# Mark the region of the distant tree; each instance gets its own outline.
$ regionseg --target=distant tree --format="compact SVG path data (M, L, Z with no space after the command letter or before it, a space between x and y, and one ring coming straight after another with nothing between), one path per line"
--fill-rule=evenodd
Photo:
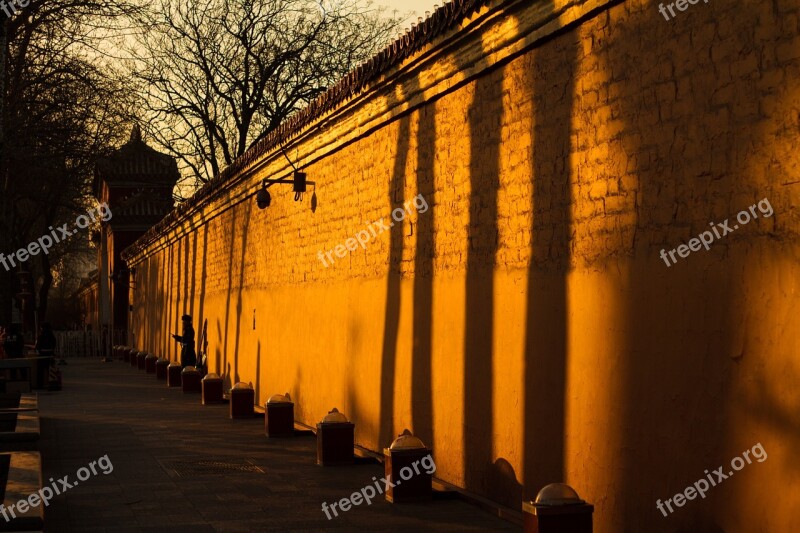
M0 178L2 182L2 215L0 219L0 251L7 254L26 246L48 232L49 227L73 222L91 201L90 182L95 159L104 155L122 137L125 117L129 116L130 91L120 76L103 63L102 58L95 50L102 33L116 30L120 16L134 15L138 8L131 4L110 0L49 0L45 2L35 2L5 23L7 39L6 60L2 65L2 137L0 141ZM32 257L24 265L37 282L37 293L40 316L46 313L49 292L54 280L54 269L70 262L70 256L90 254L87 235L79 235L53 248L50 253ZM8 321L14 274L0 270L0 319Z
M142 30L131 49L132 71L141 83L142 107L146 112L150 136L165 150L178 158L192 185L202 184L217 174L291 115L306 105L353 68L368 59L397 32L399 19L383 17L367 0L209 0L203 3L192 0L159 0L145 19L141 20Z

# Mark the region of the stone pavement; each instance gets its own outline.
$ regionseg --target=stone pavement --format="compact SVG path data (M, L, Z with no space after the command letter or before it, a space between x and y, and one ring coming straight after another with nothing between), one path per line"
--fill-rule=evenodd
M519 527L495 517L461 500L448 500L416 505L390 505L381 497L368 506L363 503L329 521L321 510L322 502L335 502L372 483L372 476L384 477L381 464L361 464L351 467L320 467L315 464L315 442L312 436L267 441L263 431L263 418L233 421L228 418L228 406L201 406L198 395L186 395L123 363L72 359L63 369L64 391L39 393L44 483L68 475L70 484L76 481L77 470L107 454L114 470L105 476L101 471L54 498L45 513L46 531L60 532L85 531L193 531L319 531L329 529L341 531L519 531ZM206 460L206 471L186 462Z

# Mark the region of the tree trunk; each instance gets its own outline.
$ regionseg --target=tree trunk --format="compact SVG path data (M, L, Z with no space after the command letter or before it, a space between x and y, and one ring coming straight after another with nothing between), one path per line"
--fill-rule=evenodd
M46 321L49 296L49 292L52 286L53 280L49 258L47 254L40 254L43 282L38 295L38 324L40 325Z
M0 326L7 326L11 323L12 313L13 285L13 273L4 271L5 269L0 268Z

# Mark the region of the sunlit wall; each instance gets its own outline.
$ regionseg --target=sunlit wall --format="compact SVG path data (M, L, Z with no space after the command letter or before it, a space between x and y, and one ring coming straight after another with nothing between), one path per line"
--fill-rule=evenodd
M800 119L800 6L787 2L699 2L669 21L650 2L563 2L494 2L299 134L286 147L317 186L297 204L289 187L273 186L273 206L261 212L252 197L261 179L291 172L280 152L266 154L235 183L158 235L129 258L138 271L130 327L145 349L176 359L179 347L171 339L184 313L193 314L198 331L207 320L210 370L254 385L260 404L274 393L291 393L298 420L312 425L334 406L354 420L358 444L378 451L408 427L433 448L438 477L515 508L549 482L566 481L594 506L597 532L791 531L800 515L800 484L795 449L800 445L798 331L800 157L795 150ZM666 517L655 507L705 476L759 442L768 454ZM750 222L668 265L661 256L700 235L756 204ZM406 204L405 221L392 223L392 211Z

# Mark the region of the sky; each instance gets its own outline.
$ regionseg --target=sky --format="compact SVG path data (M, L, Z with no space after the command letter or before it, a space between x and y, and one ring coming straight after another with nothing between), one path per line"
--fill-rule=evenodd
M437 4L440 6L444 4L444 0L375 0L375 3L389 10L396 10L402 14L413 11L415 14L404 21L403 28L410 26L410 22L416 22L417 17L424 17L426 11L434 12L433 6Z

